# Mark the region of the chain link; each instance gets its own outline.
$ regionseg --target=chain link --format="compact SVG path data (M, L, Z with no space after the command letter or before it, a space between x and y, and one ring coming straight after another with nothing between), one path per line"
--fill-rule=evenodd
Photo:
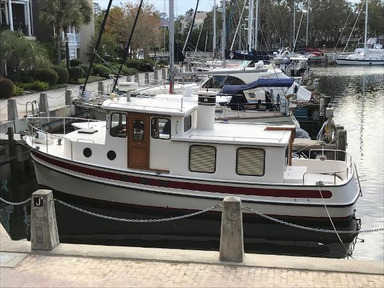
M284 225L304 230L316 232L329 233L337 233L335 232L342 234L363 233L371 233L384 231L384 228L378 228L361 230L355 231L339 230L335 230L316 228L304 226L284 221L264 214L253 209L249 207L243 207L242 209L253 212L254 213L262 217L278 223Z
M164 222L183 219L186 218L191 217L202 214L211 210L216 209L221 207L221 205L215 205L213 206L200 211L196 211L196 212L184 215L173 217L157 219L133 219L121 218L99 214L94 212L91 212L73 205L67 203L58 199L54 200L65 206L86 214L94 216L100 218L117 221L123 222L134 223L153 223Z
M4 199L0 197L0 201L1 201L9 205L17 206L26 204L27 203L31 200L31 197L30 197L24 201L20 202L11 202Z

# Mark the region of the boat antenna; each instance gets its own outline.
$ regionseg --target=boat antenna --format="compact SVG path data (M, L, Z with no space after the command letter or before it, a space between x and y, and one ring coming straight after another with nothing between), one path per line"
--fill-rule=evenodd
M110 8L112 4L113 0L109 0L109 1L104 17L99 33L95 48L94 47L94 52L92 55L92 56L88 70L83 88L81 93L84 97L84 91L85 93L87 83L89 78L90 72L91 72L95 57L95 53L96 54L101 41L101 39L106 22L107 18L109 14Z
M119 76L121 72L123 66L126 60L128 55L129 49L133 35L141 9L143 2L143 0L141 0L139 5L138 10L136 14L133 26L128 40L126 45L123 57L122 62L120 66L117 74L115 78L114 84L112 89L112 93L114 91L118 81Z

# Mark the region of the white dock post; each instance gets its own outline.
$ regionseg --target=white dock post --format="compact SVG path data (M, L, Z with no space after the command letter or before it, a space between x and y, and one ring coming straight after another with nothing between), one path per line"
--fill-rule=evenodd
M73 104L71 102L72 90L70 89L66 89L65 94L65 105L69 105Z
M98 81L98 93L99 95L103 95L105 92L104 88L104 84L101 80L99 83Z
M18 113L17 104L15 99L8 99L7 111L8 115L8 120L13 121L14 123L15 133L18 133L20 130L20 123Z
M140 75L136 74L134 76L134 82L138 83L138 85L140 85L139 76Z
M156 69L154 72L154 84L157 84L158 82L158 72Z
M40 95L39 108L40 112L46 113L47 114L43 116L48 116L49 111L49 107L48 102L47 93L40 93Z
M241 205L241 199L237 197L229 196L231 197L225 197L223 201L223 207L221 227L220 248L220 261L241 262L243 261L244 253L243 228L242 214Z
M144 82L146 85L149 84L149 73L147 72L145 72L145 81Z
M38 250L51 251L55 248L60 244L59 239L56 218L54 203L53 194L51 190L46 190L40 189L32 194L31 213L31 250Z
M163 68L161 71L162 71L162 80L166 80L166 69Z

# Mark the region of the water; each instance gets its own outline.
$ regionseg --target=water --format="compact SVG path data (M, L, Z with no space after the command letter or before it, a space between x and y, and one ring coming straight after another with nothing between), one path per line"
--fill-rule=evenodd
M362 229L379 228L384 226L383 190L384 182L383 124L384 114L383 98L384 94L384 68L366 67L337 67L323 68L319 67L312 69L316 77L320 77L320 90L330 96L334 96L335 122L344 126L348 133L348 152L354 157L362 183L363 197L358 200L356 216L362 221ZM95 218L70 209L58 204L56 210L61 242L135 246L217 250L219 246L220 216L211 213L189 219L169 222L161 224L135 224L121 223ZM245 236L245 250L249 252L330 257L345 257L344 248L338 242L336 236L296 230L260 219L254 221L249 216L244 228ZM10 164L0 166L1 184L1 197L15 201L25 200L38 187L34 177L33 168L24 153L20 162L14 161ZM163 211L127 210L127 206L107 205L103 203L93 203L55 192L55 197L80 207L102 214L126 218L144 218L168 217L173 214ZM13 239L22 239L29 236L29 205L16 207L0 204L0 220ZM350 245L355 259L383 260L384 239L381 233L359 235L357 245ZM352 230L355 224L354 222L338 228ZM314 223L300 223L309 226L314 226ZM345 242L351 242L350 238Z

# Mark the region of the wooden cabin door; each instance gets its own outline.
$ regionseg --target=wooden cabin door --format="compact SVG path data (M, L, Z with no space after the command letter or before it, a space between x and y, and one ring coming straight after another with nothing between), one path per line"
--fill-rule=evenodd
M128 167L134 169L138 169L149 170L149 161L150 127L150 118L148 114L134 113L128 113L128 132L129 130L128 139Z

